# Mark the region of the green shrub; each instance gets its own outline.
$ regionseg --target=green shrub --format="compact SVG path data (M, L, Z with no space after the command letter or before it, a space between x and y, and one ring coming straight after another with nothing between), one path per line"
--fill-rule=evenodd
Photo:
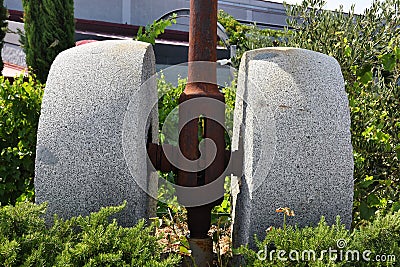
M367 250L371 250L371 259L377 255L396 255L396 263L399 264L400 260L400 210L398 212L384 216L378 214L372 223L369 223L353 231L352 236L352 241L350 245L350 249L356 249L360 251Z
M7 10L4 5L4 0L0 0L0 51L2 50L4 43L4 37L5 37L8 24L7 21ZM2 72L3 68L3 63L2 58L0 53L0 73Z
M293 19L288 22L293 31L288 40L288 45L312 50L330 55L336 58L341 66L346 83L346 89L349 99L351 115L351 130L354 153L355 167L354 221L359 223L364 219L371 219L377 209L386 212L399 210L400 158L400 112L399 105L400 93L399 86L396 82L400 75L400 14L398 8L400 4L399 0L374 1L371 7L362 15L355 15L353 8L347 15L341 9L334 12L321 9L325 2L321 0L305 0L300 6L287 6L288 15Z
M161 253L162 249L153 235L154 226L146 227L143 220L133 227L125 228L118 225L115 219L111 221L108 217L122 210L125 206L103 208L99 211L86 217L76 217L66 220L56 218L52 227L47 228L42 216L45 212L46 205L37 205L28 202L15 204L16 206L5 206L0 208L0 262L5 266L136 266L177 266L180 260L178 256L173 255L161 261Z
M179 98L186 86L187 80L182 78L178 77L177 81L177 85L175 86L170 82L167 81L164 74L160 72L160 76L157 80L157 86L159 98L158 104L159 122L159 130L163 129L164 123L169 114L170 116L168 122L172 123L171 127L165 127L164 131L166 131L165 134L167 135L169 143L172 145L178 146L178 144L170 141L174 140L178 140L176 129L177 124L178 120L178 112L170 113L179 105ZM166 136L162 133L160 133L160 142L164 143Z
M400 212L389 214L385 216L377 216L375 220L360 228L351 232L345 229L344 225L340 224L339 217L336 224L331 226L327 225L323 217L317 227L306 227L301 229L296 227L289 226L281 228L272 228L268 229L265 239L262 241L257 240L257 252L244 246L237 249L236 254L241 256L245 266L330 266L395 266L399 260L400 250L399 246L400 238ZM374 262L376 256L383 256L389 257L391 261L381 262ZM280 255L281 258L286 258L286 260L281 260L278 256L278 250L286 251L284 255ZM351 252L356 250L360 253L357 261L356 253L354 257ZM368 253L363 256L364 251L370 251L369 255Z
M75 45L74 3L74 0L23 0L24 16L24 22L25 36L21 38L26 56L26 62L33 70L37 77L42 83L46 82L49 70L52 63L59 53Z
M285 44L284 42L287 38L287 35L292 33L290 31L286 32L277 30L265 29L259 28L256 24L250 25L242 24L237 21L230 15L224 11L220 10L218 14L218 20L225 29L229 37L229 45L236 45L237 52L236 56L232 60L234 67L239 68L240 60L244 52L250 50L264 47L281 46Z
M155 45L155 41L158 36L164 33L165 29L173 24L176 24L176 20L177 16L178 15L174 14L165 20L162 19L154 22L145 26L144 33L143 31L143 27L139 27L135 40L140 41L147 42L152 44Z
M31 76L24 81L24 77L16 77L12 84L3 77L0 77L0 201L3 205L16 202L17 198L24 194L21 198L27 198L31 199L33 195L33 188L34 166L36 147L36 137L42 97L44 86Z

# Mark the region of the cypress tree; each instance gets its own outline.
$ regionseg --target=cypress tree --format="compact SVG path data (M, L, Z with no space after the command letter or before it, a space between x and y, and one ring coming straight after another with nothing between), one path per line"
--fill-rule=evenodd
M25 37L23 46L26 54L26 63L31 68L41 82L46 82L50 67L56 56L63 51L74 46L74 35L75 31L74 16L74 4L73 0L23 0Z
M4 43L4 39L6 32L8 24L7 23L7 11L5 7L4 6L4 0L0 0L0 74L2 71L4 66L1 55L1 51L3 47Z

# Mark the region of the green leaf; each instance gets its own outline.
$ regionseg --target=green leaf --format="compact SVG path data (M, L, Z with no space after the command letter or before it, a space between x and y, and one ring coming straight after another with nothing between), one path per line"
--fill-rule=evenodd
M380 59L382 60L382 64L385 70L390 71L391 71L395 68L396 64L396 60L394 56L395 55L390 54L386 54Z
M390 135L382 132L383 131L378 130L376 134L377 136L378 141L382 142L383 143L387 142L390 138Z
M189 251L185 246L180 246L179 249L180 253L187 255L190 255L191 253L190 249Z
M400 60L400 47L395 47L394 49L394 53L397 60Z
M368 84L371 80L372 82L373 76L373 75L371 71L367 71L369 72L365 72L360 78L360 81L364 84Z
M398 160L400 160L400 144L398 144L395 148L395 149L397 156Z
M388 179L384 180L379 180L379 184L389 187L387 186L391 186L392 182L392 180Z
M373 180L374 177L373 176L369 176L367 174L364 180L366 181L370 181Z
M154 45L157 37L164 32L167 27L172 25L172 23L176 23L176 14L165 20L163 20L155 21L151 24L146 25L145 28L144 32L142 31L142 27L139 28L136 38L135 37L136 40L150 43Z
M392 205L392 209L391 207L392 212L396 212L400 210L400 202L394 202Z
M180 236L180 238L179 239L181 244L186 247L189 247L189 243L187 238L184 236Z
M345 48L345 55L346 57L350 57L352 52L352 50L350 46L348 44Z
M367 198L367 200L368 206L373 207L379 206L380 205L380 201L378 197L374 194L370 194Z
M225 209L227 208L229 203L228 200L223 200L222 204L221 202L221 206L224 210Z
M363 188L367 188L376 181L371 180L369 181L363 181L358 184L359 187Z
M361 202L359 209L360 209L360 217L367 220L372 217L375 213L377 209L376 208L368 207L368 206L365 202Z

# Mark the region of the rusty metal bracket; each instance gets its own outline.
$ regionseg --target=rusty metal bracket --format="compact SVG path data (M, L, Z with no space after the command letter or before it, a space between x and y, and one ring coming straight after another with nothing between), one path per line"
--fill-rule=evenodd
M153 143L147 143L147 152L150 160L155 169L164 172L173 172L177 175L178 170L167 158L165 154L170 153L170 155L175 154L178 148L174 146L167 144L162 145ZM243 173L243 151L241 148L238 150L233 152L230 150L225 150L224 158L226 174L227 176L232 175L239 177L241 177ZM165 150L169 150L170 152L165 153Z
M147 152L151 162L155 169L164 172L172 172L177 173L177 170L175 166L170 163L166 156L165 150L169 150L169 154L175 154L175 152L177 148L171 145L167 144L161 145L152 143L148 143L147 146Z

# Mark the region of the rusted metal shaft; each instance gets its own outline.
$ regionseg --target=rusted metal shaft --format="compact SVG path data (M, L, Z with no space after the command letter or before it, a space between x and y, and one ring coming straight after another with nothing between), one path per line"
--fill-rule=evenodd
M217 58L216 48L217 42L217 0L190 0L190 19L189 42L189 53L188 58L189 62L196 61L208 61L215 62Z
M196 187L211 183L222 175L231 156L230 152L225 151L224 129L225 105L216 105L215 99L224 103L224 95L218 90L217 81L216 47L217 43L217 0L190 0L190 19L188 67L188 84L179 99L179 129L181 129L179 137L179 148L168 145L148 144L147 149L151 162L157 170L177 172L177 184L186 187ZM187 207L188 215L188 227L190 231L189 243L194 257L196 266L211 266L213 257L212 244L212 239L207 235L211 225L211 211L214 206L221 203L222 198L206 205ZM180 167L175 167L169 160L166 155L177 155L180 149L185 159L179 157L178 166L184 166L184 161L188 159L196 162L191 165L197 167L192 170ZM213 143L205 142L202 151L206 155L201 155L202 159L197 161L200 157L199 144L199 124L202 127L201 139L211 139ZM204 98L200 101L193 102L186 105L181 104L192 99ZM198 165L203 161L212 163L204 169ZM220 191L223 191L223 183L219 183ZM206 100L211 97L212 101ZM202 122L198 124L201 118Z
M179 100L179 104L191 99L201 97L205 97L217 99L224 102L224 96L218 89L216 78L216 64L207 64L207 67L197 63L201 61L216 62L217 30L217 0L190 0L190 7L189 55L188 83ZM178 170L177 184L184 186L199 186L211 182L217 178L223 173L225 165L225 156L224 127L211 119L205 119L204 126L204 138L211 138L217 147L217 152L215 160L205 171L199 172L190 172ZM191 238L207 238L207 234L211 224L211 209L217 203L211 203L207 205L187 208L188 212L188 225ZM194 160L199 159L198 119L195 119L183 126L180 134L179 145L184 156L189 159ZM194 112L186 105L179 109L180 121L185 121L185 117ZM224 116L225 112L223 108L203 107L213 109L213 118ZM199 113L197 117L201 116L201 110Z

